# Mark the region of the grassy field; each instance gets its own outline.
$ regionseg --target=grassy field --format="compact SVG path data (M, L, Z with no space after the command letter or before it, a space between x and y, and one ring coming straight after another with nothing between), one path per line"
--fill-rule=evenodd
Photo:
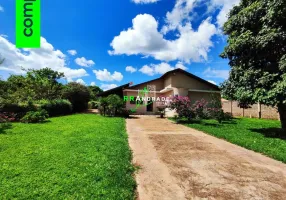
M250 149L286 163L286 137L281 137L282 133L280 131L280 122L276 120L253 119L247 118L239 118L222 124L218 124L215 120L204 120L200 122L194 122L186 125L190 127L204 132L217 137L222 138L230 142L246 148Z
M131 154L128 145L124 119L120 118L104 118L98 115L86 114L80 114L63 117L51 118L49 122L42 124L23 124L17 123L0 134L0 195L1 199L125 199L134 199L134 192L136 185L133 176L134 169L130 162L131 158Z

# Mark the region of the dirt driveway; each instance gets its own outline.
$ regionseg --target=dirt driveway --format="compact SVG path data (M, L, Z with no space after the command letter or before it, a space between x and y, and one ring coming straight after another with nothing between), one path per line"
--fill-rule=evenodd
M162 119L151 116L140 116L139 118L127 119L127 130L129 137L129 143L132 150L134 158L133 162L141 168L136 175L136 180L138 184L139 200L159 199L157 200L173 199L177 200L182 199L239 199L243 200L250 199L260 200L264 199L275 200L281 200L286 199L286 165L257 153L245 149L182 125L175 124L167 119Z

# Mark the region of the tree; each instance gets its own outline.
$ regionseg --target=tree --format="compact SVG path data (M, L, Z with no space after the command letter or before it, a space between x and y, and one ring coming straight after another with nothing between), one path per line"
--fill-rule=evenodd
M240 4L236 6L230 11L228 20L224 25L224 32L228 37L228 43L220 57L229 58L231 69L229 78L222 86L223 94L231 98L231 100L238 100L242 105L251 104L258 102L268 105L277 107L280 116L282 129L286 129L286 39L286 0L242 0Z
M90 99L90 95L89 91L87 87L81 84L75 82L71 82L66 85L63 90L63 97L71 102L73 106L73 111L78 112L80 112L86 110L88 107L88 103Z
M63 85L57 81L64 77L64 73L61 73L53 70L49 68L42 68L44 69L36 70L28 70L26 75L28 84L30 84L31 87L36 94L35 99L50 99L48 100L59 98Z
M123 99L119 97L119 96L115 94L112 94L107 97L107 99L108 107L111 112L109 113L114 116L115 116L119 110L123 108L125 104L124 103Z
M97 94L101 93L102 91L103 93L103 90L97 86L88 86L88 90L90 91L91 100L95 101L99 98L97 98Z
M11 75L7 80L6 85L8 86L7 93L7 99L12 102L16 103L23 102L31 100L37 100L46 99L50 100L60 98L61 96L61 92L63 85L57 81L65 76L63 74L52 70L48 68L37 70L27 70L27 75Z
M100 108L103 109L103 113L102 113L105 117L106 111L106 107L108 106L108 102L107 97L101 97L99 100L100 104Z

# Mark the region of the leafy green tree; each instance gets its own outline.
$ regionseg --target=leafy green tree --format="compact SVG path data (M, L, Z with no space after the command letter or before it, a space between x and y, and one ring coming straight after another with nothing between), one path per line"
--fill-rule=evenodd
M94 101L98 100L97 95L98 94L102 92L103 92L103 90L97 86L88 86L88 90L90 91L91 100Z
M50 99L48 100L59 98L60 96L61 91L63 87L61 83L58 82L58 80L64 77L64 73L61 73L53 70L49 68L42 68L44 69L36 70L28 70L26 77L28 83L32 89L36 94L35 99Z
M233 100L238 100L242 105L251 104L258 102L272 106L277 106L281 121L282 128L286 129L286 39L286 0L242 0L239 5L234 7L229 14L228 20L224 25L224 32L228 37L228 44L221 55L224 58L228 58L231 67L230 76L226 82L222 84L223 94Z
M118 95L114 94L112 94L107 97L107 101L110 112L111 110L111 115L115 116L120 109L122 109L125 104L122 98L121 99Z
M34 99L36 95L35 91L32 89L31 85L28 81L26 77L21 75L11 75L7 80L6 85L7 83L7 93L6 100L11 103L16 103L25 102Z
M90 99L90 95L89 91L87 87L81 84L75 82L71 82L66 85L63 90L63 96L64 98L69 100L72 104L74 113L75 112L80 112L86 110L88 107L88 103Z
M107 97L102 97L99 99L100 105L100 109L103 109L103 113L102 113L105 117L106 113L106 109L108 105L108 102Z

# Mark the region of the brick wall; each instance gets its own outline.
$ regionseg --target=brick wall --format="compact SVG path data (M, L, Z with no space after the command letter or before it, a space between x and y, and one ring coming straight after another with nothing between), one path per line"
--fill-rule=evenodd
M231 114L231 106L232 108L232 112L233 116L243 116L243 109L239 108L236 101L233 101L231 104L231 101L223 100L222 101L222 107L225 112L230 112ZM261 118L268 119L279 119L279 115L276 108L270 107L269 106L261 105ZM254 104L248 109L244 109L244 116L247 117L254 118L258 118L259 116L258 108L258 104Z

